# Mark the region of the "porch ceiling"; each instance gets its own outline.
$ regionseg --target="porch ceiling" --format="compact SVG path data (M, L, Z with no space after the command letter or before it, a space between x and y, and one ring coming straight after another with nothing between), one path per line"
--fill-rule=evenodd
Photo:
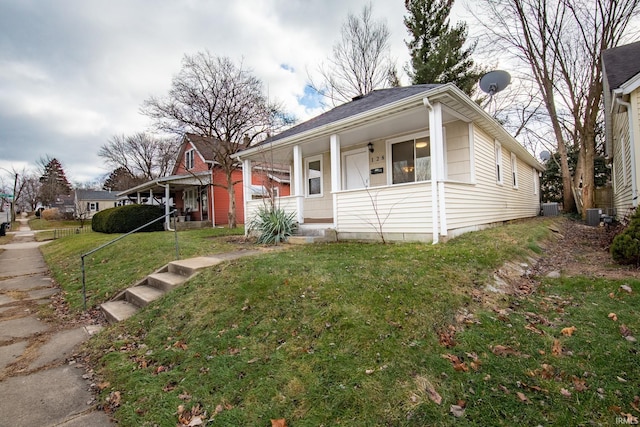
M196 186L209 185L211 174L208 172L194 175L185 175L181 176L177 175L166 177L156 179L124 191L117 194L120 196L133 197L137 197L138 194L145 195L149 195L151 191L155 195L163 195L165 191L165 185L169 185L171 192L179 191Z
M323 132L319 130L314 136L300 140L303 156L310 156L330 151L330 134L338 134L340 138L340 144L344 148L383 139L389 139L404 134L428 129L428 111L423 105L396 113L388 113L380 116L363 124L347 126L335 132ZM290 164L292 160L292 149L290 145L280 148L275 148L267 153L269 146L265 146L264 155L279 163ZM451 113L446 107L443 111L443 123L460 119ZM251 156L254 160L260 153Z

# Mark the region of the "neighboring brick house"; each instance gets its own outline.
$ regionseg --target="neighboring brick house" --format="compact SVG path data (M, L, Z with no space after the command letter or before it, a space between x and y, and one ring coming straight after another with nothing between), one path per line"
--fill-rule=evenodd
M224 172L214 160L213 147L217 140L211 137L205 137L192 134L185 134L174 168L170 176L159 178L119 193L120 196L126 196L139 203L164 204L164 200L170 198L170 208L178 209L179 222L186 222L180 228L227 225L230 199L226 187L226 177ZM263 164L263 166L254 167L252 172L251 199L264 198L272 191L278 196L289 196L289 173L288 166L284 170L276 166ZM242 166L239 164L237 169L232 172L232 178L235 183L236 219L237 224L244 224L244 195Z

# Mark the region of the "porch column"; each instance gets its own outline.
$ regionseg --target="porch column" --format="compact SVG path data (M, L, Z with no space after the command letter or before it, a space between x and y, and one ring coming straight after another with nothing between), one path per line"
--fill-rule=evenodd
M137 204L141 204L141 196L140 192L137 192Z
M250 159L245 159L242 164L243 184L243 198L244 210L245 234L248 230L248 226L245 226L250 222L248 207L248 203L251 199L252 171L251 172L252 164Z
M295 186L294 190L296 199L297 219L299 224L304 224L304 202L303 169L302 151L300 145L295 145L293 148L293 160L294 182Z
M165 186L165 215L167 215L165 218L165 230L171 230L170 223L170 216L168 215L170 212L169 199L170 201L170 186L168 182Z
M442 104L438 102L433 105L431 105L428 99L424 97L423 101L429 112L429 128L431 147L432 216L433 220L433 244L439 243L439 236L447 236L446 206L444 182L444 173L445 169L444 160L444 136L442 128Z
M334 227L337 227L337 219L338 215L337 206L337 195L336 193L342 190L341 183L342 185L341 174L341 152L340 137L336 134L330 136L330 147L331 169L331 187L333 202L333 223Z

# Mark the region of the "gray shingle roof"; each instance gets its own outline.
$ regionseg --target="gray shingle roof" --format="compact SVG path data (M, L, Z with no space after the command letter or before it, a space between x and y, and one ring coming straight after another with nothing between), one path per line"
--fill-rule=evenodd
M351 117L356 115L432 89L441 86L438 84L423 84L417 85L402 87L375 90L366 95L336 107L322 114L302 123L280 133L264 141L263 144L270 143L301 133L332 123Z
M623 84L640 72L640 41L602 51L602 58L606 72L606 77L611 90L618 88Z
M100 190L76 190L78 200L118 200L117 192L112 192Z

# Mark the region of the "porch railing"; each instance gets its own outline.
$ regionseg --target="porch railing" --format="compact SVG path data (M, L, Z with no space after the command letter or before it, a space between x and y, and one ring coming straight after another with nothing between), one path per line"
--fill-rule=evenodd
M86 301L86 285L85 262L85 257L86 257L132 234L145 228L146 227L167 217L175 214L178 210L174 210L153 220L137 228L114 239L88 252L81 255L82 288L83 296L83 306L85 311L87 310ZM177 234L177 230L174 228L175 249L176 253L176 259L179 259L179 251Z

